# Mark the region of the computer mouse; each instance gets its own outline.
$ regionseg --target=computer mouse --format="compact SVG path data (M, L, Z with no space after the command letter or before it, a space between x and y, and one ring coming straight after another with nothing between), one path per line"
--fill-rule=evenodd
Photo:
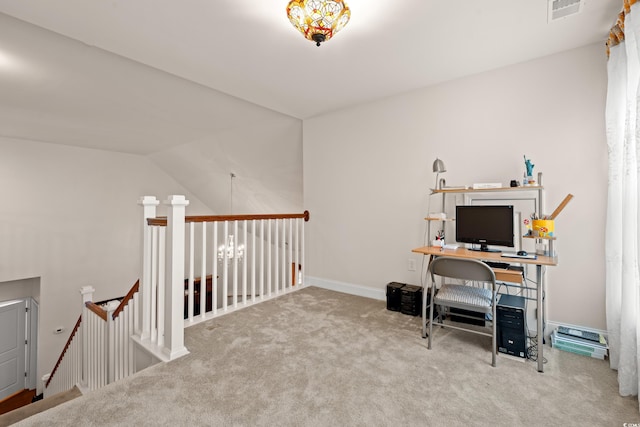
M520 256L526 256L528 255L526 251L522 250L521 250L517 252L517 255Z

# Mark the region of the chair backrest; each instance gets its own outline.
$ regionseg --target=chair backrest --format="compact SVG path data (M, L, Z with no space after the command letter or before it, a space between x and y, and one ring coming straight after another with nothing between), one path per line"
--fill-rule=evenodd
M469 280L495 283L495 275L492 269L486 264L480 261L473 259L446 257L447 256L439 257L432 261L429 268L433 277L435 275L465 280Z

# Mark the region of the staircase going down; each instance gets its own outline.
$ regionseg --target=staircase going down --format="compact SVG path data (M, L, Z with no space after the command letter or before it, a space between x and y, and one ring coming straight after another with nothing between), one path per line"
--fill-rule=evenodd
M9 411L0 415L0 427L9 426L25 419L31 416L49 409L76 398L83 395L77 387L74 387L67 391L59 393L47 398L30 403L24 404L22 407L12 406L18 408ZM17 395L25 392L20 392L0 402L0 411L11 406L14 399L20 399ZM35 390L27 391L33 397ZM31 396L28 401L31 402Z

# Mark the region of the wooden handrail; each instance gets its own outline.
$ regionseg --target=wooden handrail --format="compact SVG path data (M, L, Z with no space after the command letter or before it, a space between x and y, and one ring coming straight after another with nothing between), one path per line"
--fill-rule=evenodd
M82 316L80 316L77 321L64 347L44 387L48 387L63 359L64 355L70 346L73 339L78 330L82 320Z
M118 316L124 309L130 300L133 298L134 294L138 292L139 288L139 278L136 282L122 300L117 308L114 312L111 319L115 320Z
M233 215L219 215L197 216L185 216L185 223L196 222L212 222L231 221L273 219L285 219L302 218L308 223L310 216L309 211L304 211L303 213L293 214L255 214ZM147 218L147 224L151 226L167 226L167 217L159 217L157 218Z
M85 304L87 308L95 314L97 315L105 321L107 321L107 312L99 306L92 302L86 302Z

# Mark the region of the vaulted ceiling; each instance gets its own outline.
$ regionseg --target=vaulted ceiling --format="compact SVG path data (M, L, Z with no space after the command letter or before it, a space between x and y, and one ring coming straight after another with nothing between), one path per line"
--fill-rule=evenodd
M578 14L548 23L548 0L413 0L395 1L347 0L352 16L347 26L331 40L319 47L301 37L284 16L287 0L120 0L98 1L76 0L0 0L0 136L148 155L184 182L197 187L200 180L223 179L232 168L254 169L257 165L238 160L246 145L261 146L253 155L258 158L273 145L289 153L275 162L287 170L280 185L301 173L301 167L287 164L301 159L302 119L358 104L597 42L603 43L622 5L621 0L588 0ZM186 156L194 169L216 168L216 175L197 177L170 165ZM257 183L261 178L254 174L251 178Z

